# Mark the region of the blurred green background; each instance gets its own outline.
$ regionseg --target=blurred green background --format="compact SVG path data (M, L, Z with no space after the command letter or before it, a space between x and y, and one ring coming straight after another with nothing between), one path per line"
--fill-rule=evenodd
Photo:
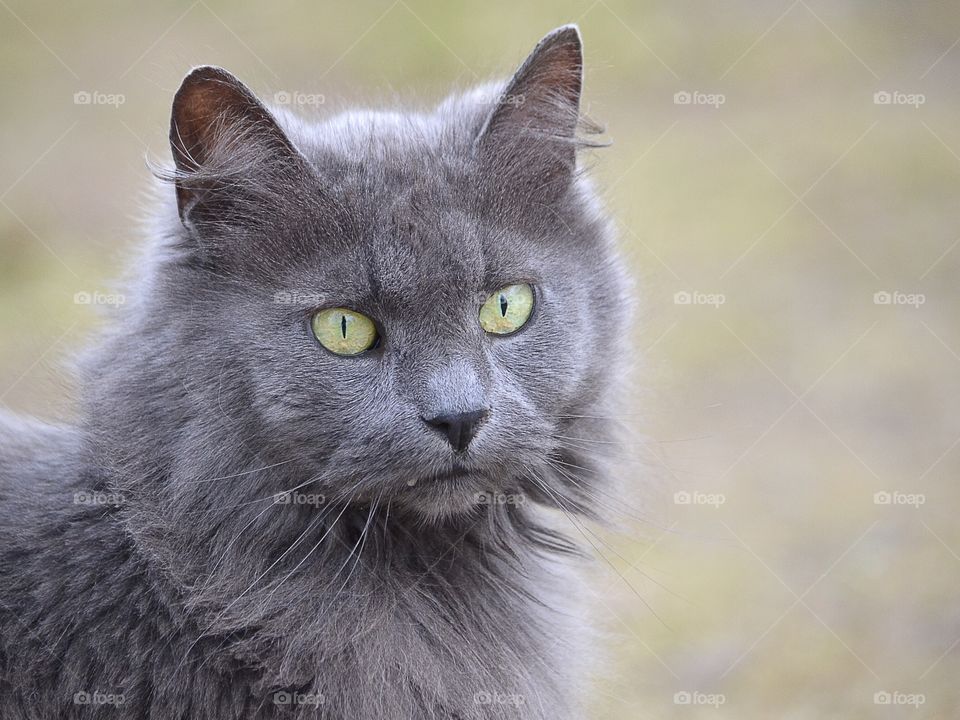
M547 30L566 22L579 22L587 45L586 110L606 125L614 145L589 157L600 189L619 221L623 244L644 298L634 339L642 367L628 420L642 439L618 451L634 496L625 501L643 520L605 534L592 591L611 666L593 686L590 718L960 718L960 527L956 521L960 459L960 248L960 7L954 2L791 0L764 2L619 1L442 3L405 0L346 4L173 2L121 6L100 1L62 5L0 0L0 253L0 399L6 407L47 417L68 415L70 382L63 363L86 341L99 309L74 302L76 292L107 292L136 242L150 181L143 157L165 160L169 103L182 75L192 64L215 63L230 69L269 101L278 92L314 94L295 110L322 115L354 102L375 103L396 93L432 103L450 87L509 73Z

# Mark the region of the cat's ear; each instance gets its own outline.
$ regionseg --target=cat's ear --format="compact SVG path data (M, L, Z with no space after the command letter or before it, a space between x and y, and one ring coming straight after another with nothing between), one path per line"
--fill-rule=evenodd
M507 175L505 184L521 184L528 190L548 188L558 191L565 187L576 166L576 150L583 71L582 41L577 25L567 25L553 31L543 38L509 81L477 137L477 149L482 162L499 173Z
M202 66L194 69L185 77L173 100L169 140L177 172L174 177L179 215L185 223L202 210L217 215L219 204L229 201L230 188L237 189L241 174L250 181L286 163L302 164L303 159L268 110L244 84L227 71L214 66Z

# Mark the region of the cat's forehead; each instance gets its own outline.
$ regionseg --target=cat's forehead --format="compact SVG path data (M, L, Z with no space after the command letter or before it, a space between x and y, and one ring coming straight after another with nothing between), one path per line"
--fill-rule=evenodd
M470 204L464 147L429 116L376 112L353 112L330 120L318 129L311 159L330 192L349 216L351 256L368 274L371 282L382 294L410 293L442 283L468 282L472 285L485 274L484 227Z
M407 178L408 182L391 183L368 176L361 182L341 184L339 201L350 217L342 241L318 253L319 271L325 282L334 286L349 286L351 295L399 307L449 302L452 297L465 298L485 289L492 289L519 279L530 279L537 276L537 255L521 234L504 228L481 216L471 204L437 179Z
M337 206L345 212L349 237L345 237L340 257L326 257L328 274L351 278L367 294L394 304L441 301L454 292L473 292L489 286L535 275L536 254L520 234L507 229L494 218L486 217L478 205L478 169L472 159L472 129L463 123L464 113L457 115L458 124L449 116L357 111L338 116L316 127L301 130L299 140Z
M373 193L364 198L366 206L358 220L359 237L355 239L357 255L367 274L371 286L379 297L396 303L442 295L450 287L469 288L476 287L487 273L488 260L484 245L484 231L478 218L472 216L456 203L450 195L436 188L411 186L404 189L396 188L391 192Z

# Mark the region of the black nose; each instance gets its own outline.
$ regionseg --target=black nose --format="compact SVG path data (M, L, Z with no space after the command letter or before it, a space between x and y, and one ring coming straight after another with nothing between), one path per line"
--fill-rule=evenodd
M432 427L444 433L452 447L459 452L464 452L475 435L477 430L489 413L486 409L452 414L442 414L432 418L424 418L425 422Z

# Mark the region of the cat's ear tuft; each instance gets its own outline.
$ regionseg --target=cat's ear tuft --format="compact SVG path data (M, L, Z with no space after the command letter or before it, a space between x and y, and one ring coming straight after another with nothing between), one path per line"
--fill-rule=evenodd
M174 98L171 117L170 142L176 169L174 180L180 217L185 223L192 211L216 195L217 185L230 180L229 175L256 170L257 166L273 164L299 155L271 114L249 89L229 72L215 66L202 66L194 69L185 77Z
M583 50L579 29L574 25L567 25L554 30L542 39L506 85L495 107L486 120L477 139L477 147L482 159L487 159L500 168L510 168L516 181L539 182L559 189L571 175L576 165L577 130L580 118L580 102L583 78Z

